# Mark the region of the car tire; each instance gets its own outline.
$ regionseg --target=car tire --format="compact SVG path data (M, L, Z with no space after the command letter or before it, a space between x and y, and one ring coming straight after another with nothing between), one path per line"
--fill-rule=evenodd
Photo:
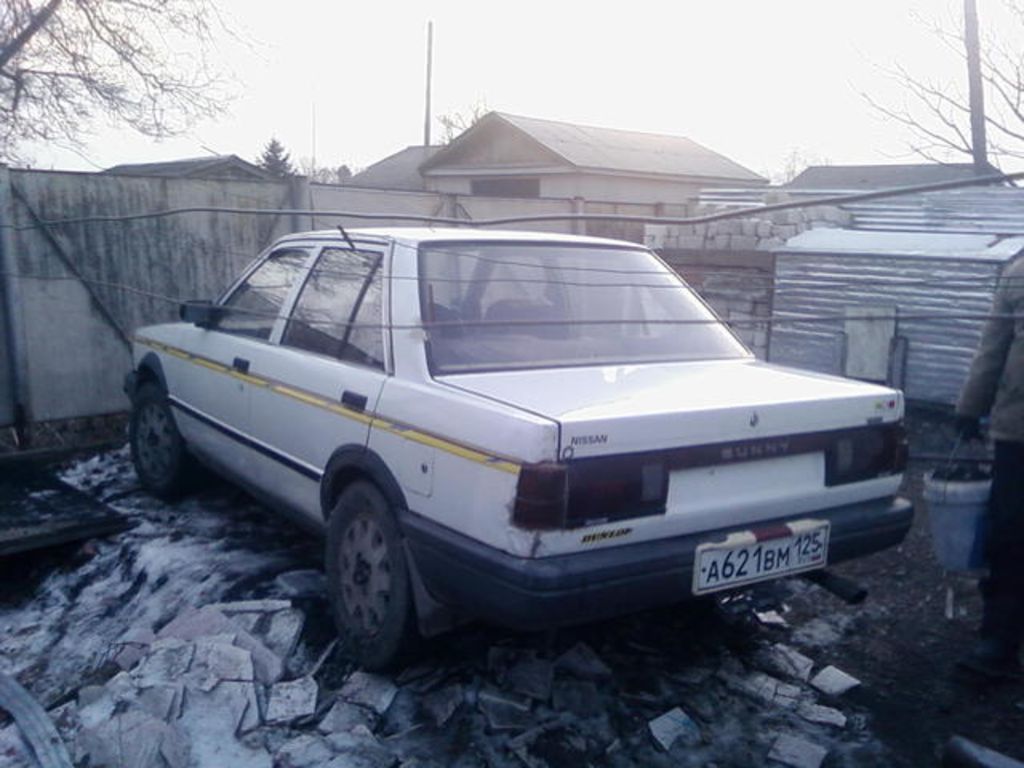
M171 499L179 497L189 489L196 475L197 468L178 430L165 393L157 384L147 383L139 388L134 399L129 425L129 441L132 459L137 476L145 489L160 498Z
M380 671L391 667L408 657L418 637L412 593L402 540L395 517L384 495L370 482L359 480L348 484L339 495L331 511L326 542L326 562L331 610L336 624L350 654L367 670Z

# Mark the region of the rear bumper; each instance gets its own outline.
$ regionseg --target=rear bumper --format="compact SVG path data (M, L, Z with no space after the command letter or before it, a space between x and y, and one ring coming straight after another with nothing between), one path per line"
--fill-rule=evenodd
M523 630L536 630L597 620L690 598L693 564L697 545L746 526L546 558L520 558L498 550L408 512L401 515L402 528L426 588L436 600L486 620ZM829 564L873 553L900 543L911 526L914 509L909 501L898 496L798 515L831 521ZM757 524L768 524L796 518L785 518Z

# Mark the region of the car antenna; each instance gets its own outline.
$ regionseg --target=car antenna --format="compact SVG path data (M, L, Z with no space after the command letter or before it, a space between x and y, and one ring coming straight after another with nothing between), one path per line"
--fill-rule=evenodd
M354 251L357 250L353 242L348 234L342 225L338 223L337 227L341 234L349 245L350 249Z

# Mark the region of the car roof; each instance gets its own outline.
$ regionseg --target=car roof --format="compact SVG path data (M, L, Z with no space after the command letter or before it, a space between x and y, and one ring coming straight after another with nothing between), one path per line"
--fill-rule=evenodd
M558 233L470 228L390 227L374 228L354 228L344 230L352 240L390 241L398 242L415 247L423 243L438 242L535 242L644 248L636 243L612 239ZM296 233L284 236L278 242L282 243L295 240L326 239L344 241L344 237L337 228Z

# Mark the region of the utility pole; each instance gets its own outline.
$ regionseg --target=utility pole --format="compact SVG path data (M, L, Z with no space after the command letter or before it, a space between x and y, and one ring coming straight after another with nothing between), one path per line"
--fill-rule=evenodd
M964 0L964 41L966 50L973 164L977 175L988 174L991 170L987 156L987 145L983 87L980 59L979 29L976 0Z
M427 32L426 75L425 115L424 128L424 146L429 147L431 142L431 97L432 75L433 21L428 21Z

